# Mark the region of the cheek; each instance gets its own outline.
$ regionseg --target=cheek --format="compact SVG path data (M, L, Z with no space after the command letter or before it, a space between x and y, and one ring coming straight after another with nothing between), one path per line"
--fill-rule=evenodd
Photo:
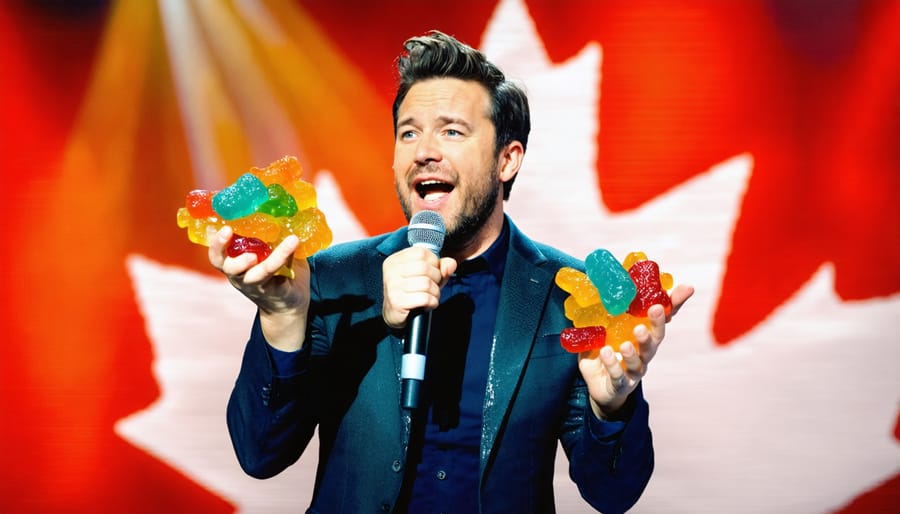
M392 163L392 169L393 175L396 180L404 176L409 166L407 165L399 152L395 151Z
M393 180L395 188L398 192L402 192L406 190L407 186L406 181L402 173L397 173L399 172L394 171L393 176Z
M404 176L415 166L415 153L411 149L404 147L400 148L395 148L393 156L392 167L395 176Z

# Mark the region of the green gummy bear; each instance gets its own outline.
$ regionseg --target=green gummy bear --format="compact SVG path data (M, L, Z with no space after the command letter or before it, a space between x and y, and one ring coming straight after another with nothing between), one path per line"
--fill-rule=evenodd
M615 316L626 312L637 293L637 289L628 272L616 258L608 251L604 249L597 249L585 258L586 272L590 280L598 290L601 301L609 314Z
M298 211L298 207L295 200L291 194L287 192L283 186L279 184L272 184L268 186L268 200L259 206L257 212L268 214L274 217L290 217L295 215Z

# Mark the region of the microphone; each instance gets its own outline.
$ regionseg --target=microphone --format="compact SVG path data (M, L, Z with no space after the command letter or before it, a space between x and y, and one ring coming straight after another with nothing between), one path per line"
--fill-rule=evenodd
M419 405L420 388L425 374L425 366L431 319L431 312L420 309L413 312L408 323L408 333L404 343L404 352L401 362L401 404L404 409L416 409ZM428 249L438 256L443 245L446 230L444 222L440 215L433 211L424 210L418 212L411 218L407 233L408 242L412 246L418 246Z

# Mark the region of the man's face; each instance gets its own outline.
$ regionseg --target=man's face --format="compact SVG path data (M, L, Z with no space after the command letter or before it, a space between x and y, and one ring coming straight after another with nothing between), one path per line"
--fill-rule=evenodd
M447 226L446 247L453 248L468 243L502 202L497 158L494 147L495 129L489 117L489 96L484 87L475 82L449 78L437 78L415 83L399 106L393 166L395 185L402 209L408 219L420 210L432 210L441 214Z

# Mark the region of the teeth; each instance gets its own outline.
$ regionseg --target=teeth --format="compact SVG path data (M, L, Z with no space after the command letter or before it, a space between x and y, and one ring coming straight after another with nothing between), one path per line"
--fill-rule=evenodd
M415 188L421 198L426 201L433 202L438 200L448 195L453 188L453 186L446 182L439 180L433 179L431 180L425 180L417 184Z

